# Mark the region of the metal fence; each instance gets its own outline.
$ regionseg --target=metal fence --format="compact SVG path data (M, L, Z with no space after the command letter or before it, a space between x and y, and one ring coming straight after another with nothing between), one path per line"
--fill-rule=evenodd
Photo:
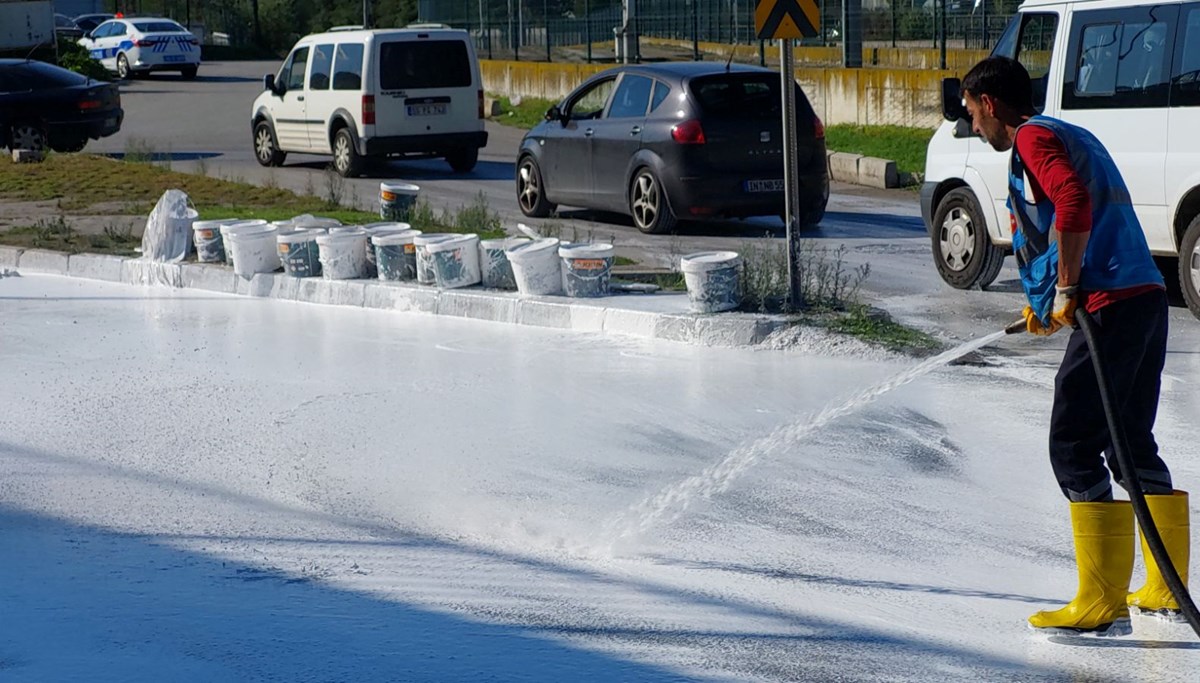
M476 38L479 54L485 58L548 61L612 61L618 57L618 36L624 27L621 0L419 0L419 21L442 23L469 30ZM864 3L861 21L864 47L940 47L944 42L951 48L987 49L994 45L1015 11L1015 2L980 0L975 4L962 0L932 0L888 7L885 0L869 0ZM689 51L698 59L708 44L759 46L754 27L754 0L639 0L630 29L642 39L635 57L645 60L685 56ZM820 36L799 41L802 46L839 46L842 39L842 0L819 0L823 22ZM738 60L765 59L765 53L747 50Z

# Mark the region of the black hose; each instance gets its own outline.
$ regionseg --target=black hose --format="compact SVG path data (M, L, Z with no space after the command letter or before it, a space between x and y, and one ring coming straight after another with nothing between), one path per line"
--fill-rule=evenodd
M1142 533L1163 577L1186 619L1200 637L1200 614L1170 558L1148 508L1135 465L1130 455L1123 424L1119 418L1118 408L1114 400L1115 392L1101 355L1101 348L1097 342L1096 323L1090 315L1081 307L1076 309L1075 317L1080 326L1090 350L1105 415L1109 428L1113 448Z

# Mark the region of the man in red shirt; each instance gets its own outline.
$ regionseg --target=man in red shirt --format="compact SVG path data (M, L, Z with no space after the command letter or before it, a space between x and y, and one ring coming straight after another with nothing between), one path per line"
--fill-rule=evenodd
M1094 317L1098 331L1097 348L1089 348L1081 330L1073 330L1055 381L1049 443L1050 461L1061 489L1070 502L1080 586L1075 599L1061 610L1039 612L1028 620L1033 628L1128 633L1128 605L1149 611L1178 612L1179 608L1142 540L1148 571L1147 586L1128 595L1134 558L1133 515L1129 501L1114 501L1109 470L1118 484L1127 485L1111 452L1111 442L1090 354L1101 354L1109 369L1143 492L1177 570L1186 582L1189 548L1187 493L1175 490L1153 435L1167 336L1167 305L1162 277L1153 261L1123 178L1105 147L1088 130L1038 114L1033 106L1031 81L1024 67L1009 58L991 57L976 65L963 79L962 92L976 132L998 151L1011 151L1008 204L1012 221L1013 245L1028 303L1024 311L1028 331L1044 336L1075 326L1074 311L1080 305Z

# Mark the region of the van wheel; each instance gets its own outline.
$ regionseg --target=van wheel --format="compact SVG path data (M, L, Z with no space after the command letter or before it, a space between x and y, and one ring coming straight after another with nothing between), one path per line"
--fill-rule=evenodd
M1187 305L1191 312L1196 318L1200 319L1200 216L1196 216L1191 222L1184 234L1181 244L1179 263L1179 279L1183 296Z
M279 149L272 127L268 121L262 120L257 123L254 130L254 145L256 158L261 165L271 167L281 166L286 158L286 153Z
M348 128L341 128L335 134L333 148L333 165L338 174L344 177L354 177L360 174L363 164L363 159L358 153L355 147L353 138Z
M479 152L478 148L471 148L458 150L446 155L446 159L455 173L467 173L473 170L477 166Z
M998 275L1003 264L1005 251L993 245L987 231L986 224L974 194L969 189L960 187L949 192L939 204L934 217L932 235L932 251L935 264L940 275L946 283L957 289L985 288L992 284Z

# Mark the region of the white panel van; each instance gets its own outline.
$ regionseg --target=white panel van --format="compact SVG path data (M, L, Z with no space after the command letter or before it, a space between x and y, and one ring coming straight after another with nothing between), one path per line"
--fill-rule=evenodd
M384 157L445 158L455 172L470 172L477 163L479 149L486 146L482 82L474 46L467 31L425 26L384 30L339 29L299 39L277 73L264 78L265 89L252 106L253 144L256 158L263 166L279 166L289 152L332 155L334 169L343 176L359 175L367 159Z
M1156 256L1175 258L1184 298L1193 314L1200 318L1200 1L1151 3L1128 0L1026 1L994 48L993 54L1018 59L1033 78L1035 106L1043 113L1084 127L1093 132L1109 150L1124 176L1150 248ZM934 262L944 281L957 288L987 287L994 281L1011 246L1011 229L1006 203L1009 152L997 152L972 133L962 105L957 78L942 84L945 121L929 143L925 183L921 191L922 214L931 233Z

